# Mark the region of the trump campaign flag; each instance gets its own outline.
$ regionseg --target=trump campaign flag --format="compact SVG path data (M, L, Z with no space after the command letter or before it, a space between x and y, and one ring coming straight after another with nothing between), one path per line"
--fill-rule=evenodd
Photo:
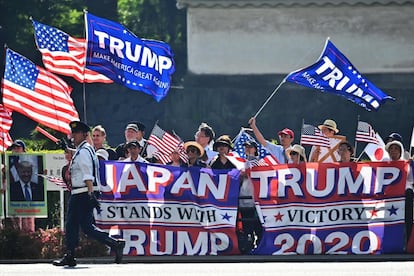
M170 87L171 77L175 70L173 57L173 53L168 44L158 41L140 39L120 24L86 13L85 17L87 29L87 46L86 67L107 76L115 82L134 90L138 90L150 95L158 102L166 96Z
M290 73L285 80L308 87L317 89L322 92L331 93L342 96L351 101L359 105L369 111L374 110L378 110L381 105L387 100L394 100L394 98L390 97L361 75L355 67L351 63L334 45L329 39L327 39L324 50L318 61L314 64L308 67Z
M72 77L82 83L92 83L97 82L106 83L110 83L114 82L107 77L92 70L85 68L86 40L84 39L73 38L64 32L56 28L32 20L35 32L35 40L37 47L42 54L42 59L45 66L48 70L55 73Z
M6 51L6 65L2 84L3 92L3 101L4 107L18 112L43 125L69 135L70 131L69 122L80 119L70 96L71 89L64 81L53 74L37 66L29 60L8 48Z

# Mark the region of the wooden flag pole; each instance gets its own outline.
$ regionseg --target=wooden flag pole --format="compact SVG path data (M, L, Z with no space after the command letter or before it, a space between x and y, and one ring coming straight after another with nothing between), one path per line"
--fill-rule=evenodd
M45 130L38 126L34 129L36 130L51 140L56 143L60 140L54 136L53 135L49 133Z

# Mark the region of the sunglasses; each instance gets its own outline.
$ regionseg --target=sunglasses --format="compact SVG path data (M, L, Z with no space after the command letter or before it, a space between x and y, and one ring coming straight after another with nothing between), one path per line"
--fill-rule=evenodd
M193 153L197 153L198 151L198 149L194 148L188 148L186 151L186 153L191 153L189 152Z
M292 151L288 154L291 155L298 155L298 153L293 151Z

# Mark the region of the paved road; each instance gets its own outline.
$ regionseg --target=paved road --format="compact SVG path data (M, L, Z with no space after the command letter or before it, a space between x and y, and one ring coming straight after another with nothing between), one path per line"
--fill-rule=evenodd
M126 259L124 264L112 264L112 259L105 258L101 259L80 259L78 265L74 268L67 268L55 267L46 261L39 263L32 261L15 263L0 261L0 276L11 275L35 276L40 275L80 275L119 276L123 275L158 276L174 276L178 275L205 276L225 276L229 275L268 276L280 275L287 276L299 275L312 276L349 276L357 275L394 276L414 275L414 262L411 257L391 256L387 258L369 258L362 256L344 257L336 258L320 256L312 259L306 258L291 259L276 258L272 260L268 257L261 259L259 255L249 260L253 256L248 256L240 262L230 258L216 259L221 257L200 259L162 258Z
M15 276L19 275L30 276L45 275L49 276L54 275L90 275L109 276L120 275L165 276L185 275L198 276L222 276L226 275L271 276L279 275L288 276L294 275L319 276L333 276L372 275L394 276L414 275L414 262L380 262L360 263L350 262L346 263L308 262L306 263L166 263L162 264L158 263L109 264L80 264L74 268L65 268L55 267L49 264L44 263L36 264L0 264L0 275L11 275Z

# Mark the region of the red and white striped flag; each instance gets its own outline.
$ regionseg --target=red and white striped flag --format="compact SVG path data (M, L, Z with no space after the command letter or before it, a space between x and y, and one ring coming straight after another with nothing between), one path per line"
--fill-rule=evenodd
M376 144L379 144L379 142L376 136L376 134L371 125L367 123L362 121L358 121L358 123L355 140L359 142L364 142Z
M35 31L35 39L37 47L42 54L42 59L45 67L49 70L55 73L72 77L82 83L92 83L96 82L105 83L112 83L113 81L101 74L92 70L85 68L86 58L86 40L74 38L58 29L32 20Z
M3 152L7 150L7 148L11 146L13 141L9 133L9 131L11 128L12 124L12 120L11 116L12 112L4 108L4 107L1 103L0 106L0 151Z
M67 184L64 181L62 177L53 176L41 174L37 174L37 175L42 177L55 184L60 187L61 187L65 190L68 190Z
M304 124L303 127L302 131L300 144L310 145L326 147L330 148L330 141L328 137L324 136L318 128L312 125Z
M267 155L258 161L258 166L269 166L278 165L279 163L275 157L273 155L269 154L270 155Z
M181 159L185 162L187 162L188 158L184 150L183 146L183 142L178 138L168 133L162 129L156 124L153 129L147 142L155 147L158 151L153 155L164 164L166 164L171 161L170 155L174 150L178 150Z
M2 84L3 92L3 101L4 107L18 112L28 117L41 124L66 134L70 133L69 122L79 120L79 117L70 95L72 88L66 84L63 80L51 73L37 66L28 59L9 49L6 50L6 65Z

